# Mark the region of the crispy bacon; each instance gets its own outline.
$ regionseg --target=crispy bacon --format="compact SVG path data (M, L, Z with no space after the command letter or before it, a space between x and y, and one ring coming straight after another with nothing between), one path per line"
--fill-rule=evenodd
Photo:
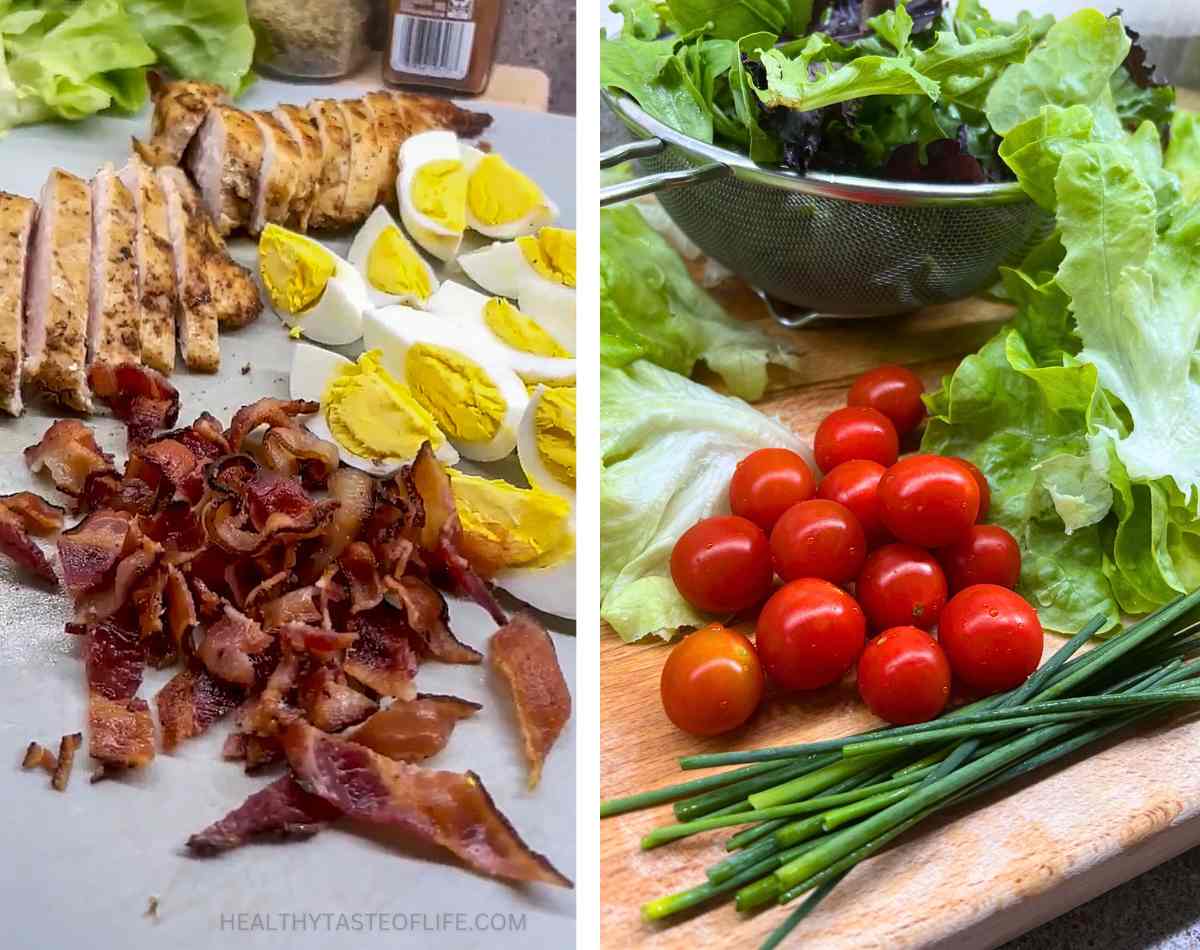
M30 741L22 761L22 768L26 769L41 768L52 775L57 767L57 758L52 752L35 741Z
M137 481L143 482L154 494L156 502L164 503L177 498L195 502L191 489L184 491L200 463L196 455L183 443L174 439L164 438L137 446L133 449L122 480L122 487Z
M377 606L384 600L384 588L379 573L375 556L370 546L363 542L357 541L347 546L339 558L338 562L342 572L349 582L350 588L350 613L359 613Z
M130 552L122 556L117 565L111 581L96 589L88 591L75 598L74 621L82 623L93 623L114 615L130 602L132 593L144 576L155 568L161 554L161 548L150 539L143 538L137 541Z
M108 510L103 510L90 513L77 525L61 534L58 541L59 560L63 571L64 584L69 594L76 599L89 591L95 590L111 575L120 559L128 551L132 526L131 518L127 513Z
M324 734L299 720L288 726L283 735L284 752L301 787L320 797L350 817L398 829L414 837L446 848L475 870L510 880L571 886L569 880L555 870L546 858L530 850L496 807L476 774L431 770L386 758L360 745Z
M305 400L284 400L265 396L254 403L239 409L232 419L230 427L225 434L232 451L237 452L242 450L243 444L247 436L262 425L287 428L298 427L295 419L296 415L311 415L319 411L319 403Z
M327 660L333 658L335 654L352 646L359 635L355 632L336 632L332 630L301 623L290 623L282 626L279 630L280 639L295 651L310 654L318 659Z
M282 725L296 714L287 700L295 688L300 671L300 656L285 648L260 693L242 706L237 715L237 726L240 732L268 737L277 735Z
M20 566L48 582L57 586L58 577L41 547L32 540L30 534L46 534L45 526L53 521L56 511L58 524L61 528L62 510L50 505L31 493L21 493L0 498L0 550Z
M312 559L311 568L314 578L329 565L335 562L342 552L358 535L371 516L375 504L374 481L368 474L352 468L337 469L330 477L328 486L330 497L338 502L338 506L327 526L319 549Z
M77 419L61 419L51 424L38 443L25 449L24 456L27 465L34 474L46 469L57 489L73 497L80 497L89 475L114 472L112 457L101 451L91 430Z
M23 491L0 497L0 507L6 509L19 519L26 531L32 535L42 537L49 536L62 530L65 515L65 511L62 507L52 504L33 492Z
M209 626L197 650L197 656L211 674L224 681L246 687L253 686L255 679L255 671L250 655L260 653L271 645L273 638L264 632L259 624L227 604L224 608L223 616L214 624Z
M179 650L188 640L188 634L198 621L192 593L183 574L176 566L168 564L166 571L167 576L164 591L165 609L167 621L167 634Z
M133 768L147 765L154 758L154 729L147 702L139 697L113 700L93 690L89 696L89 755L107 767Z
M510 622L493 635L489 644L492 664L510 684L523 739L526 757L530 765L529 788L538 785L545 758L568 720L571 712L571 697L560 667L552 639L540 624L529 614L519 613Z
M163 437L174 439L181 442L190 449L197 458L206 461L211 461L230 454L232 450L219 421L208 412L204 412L189 426L166 433Z
M437 659L449 663L475 664L481 662L482 654L456 638L448 627L449 612L447 603L440 593L428 584L416 577L410 575L397 579L391 577L385 578L388 602L404 610L409 626L418 635L427 653Z
M148 573L145 578L131 593L130 600L137 613L139 631L143 639L150 638L163 631L162 617L164 606L164 594L167 577L166 565L160 564Z
M73 768L74 758L76 752L82 744L82 733L75 733L62 736L57 757L57 763L51 781L52 788L59 791L65 791Z
M193 597L193 602L196 615L201 621L212 622L219 616L223 606L222 599L217 593L210 589L204 581L194 573L188 578Z
M411 642L412 631L402 613L387 605L380 606L358 614L350 622L351 629L358 634L358 638L347 653L343 666L347 673L379 694L405 700L416 698L416 690L413 681L418 665L418 659Z
M306 487L325 487L331 474L338 469L340 462L337 447L302 428L276 426L268 430L264 437L258 454L261 461L269 469L286 476L298 476Z
M315 503L297 516L283 511L275 511L266 516L261 527L255 530L249 529L245 518L239 510L239 501L231 499L206 507L204 514L204 523L208 538L229 554L248 556L260 555L275 543L289 543L321 534L337 506L335 501L328 500Z
M89 368L88 381L94 395L110 408L115 416L126 424L129 447L142 444L150 439L156 431L175 425L178 416L179 404L178 391L156 370L133 363L113 364L97 361Z
M240 806L215 823L188 838L187 846L195 855L208 856L240 846L253 838L271 837L277 839L309 838L339 816L340 811L319 797L304 791L291 775L282 777L251 796Z
M163 748L169 752L185 739L202 734L215 722L236 707L243 694L238 687L215 679L199 662L194 662L174 676L156 695L155 702L162 731Z
M140 525L144 534L161 545L163 549L163 559L167 564L178 565L186 563L198 555L204 548L206 541L202 525L196 515L195 506L185 499L177 499L169 503L153 515L141 518Z
M346 683L346 678L337 668L329 664L321 664L310 669L301 679L298 686L298 702L310 723L325 732L334 732L362 722L376 712L378 704Z
M274 629L290 623L319 623L322 619L322 612L319 602L321 592L314 584L290 591L262 604L260 610L263 622L268 629Z
M269 600L275 595L281 595L292 576L290 571L283 570L264 578L245 595L244 602L245 608L249 610Z
M94 691L111 700L121 700L133 697L141 685L144 666L144 654L138 633L128 629L113 621L104 621L88 626L85 650L85 668L88 685Z
M380 754L399 761L418 762L433 756L444 748L458 722L473 715L483 707L478 704L452 696L422 694L410 702L397 701L370 716L365 722L345 736L350 740L365 746Z

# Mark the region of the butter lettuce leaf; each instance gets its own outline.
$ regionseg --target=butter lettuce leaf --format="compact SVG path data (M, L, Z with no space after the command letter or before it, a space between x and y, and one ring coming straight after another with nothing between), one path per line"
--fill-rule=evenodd
M244 0L124 0L124 5L147 43L153 48L160 62L178 76L216 83L236 94L243 90L250 78L255 42Z

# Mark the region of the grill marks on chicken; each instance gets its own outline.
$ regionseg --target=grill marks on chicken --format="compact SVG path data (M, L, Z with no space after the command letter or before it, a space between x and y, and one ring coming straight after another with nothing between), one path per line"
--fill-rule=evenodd
M29 245L37 209L36 203L27 198L0 192L0 410L18 416L23 410L21 390L22 365L24 352L23 325Z
M137 277L137 290L141 313L139 333L141 356L143 364L168 375L174 370L176 344L175 327L178 298L165 194L152 168L135 155L119 173L120 178L132 196L135 208L135 226L134 255Z
M388 164L373 122L371 113L361 100L343 100L340 104L350 143L350 159L347 185L343 207L343 219L348 223L365 219L375 207L380 192L385 183Z
M258 185L249 231L255 235L259 234L268 221L278 222L287 219L293 196L300 178L303 160L299 144L293 140L291 133L272 112L250 112L263 138L263 156L258 175Z
M343 212L350 171L350 136L338 101L323 99L309 103L308 110L316 124L322 145L323 165L315 202L309 220L310 227L317 229L335 229L346 223Z
M179 304L177 314L176 333L181 354L190 370L214 372L219 368L218 319L204 258L210 247L199 218L202 213L195 192L183 171L173 166L158 169L158 177L166 198L168 228L174 254L174 266Z
M115 173L111 164L107 164L95 176L91 185L92 211L92 249L88 325L88 363L98 362L116 365L141 362L140 330L141 310L137 288L137 265L134 248L137 228L136 209L132 194Z
M286 215L281 222L286 226L303 232L308 229L311 212L317 196L324 165L324 156L322 140L315 121L305 108L286 104L278 107L272 114L288 132L300 155L300 160L296 179Z

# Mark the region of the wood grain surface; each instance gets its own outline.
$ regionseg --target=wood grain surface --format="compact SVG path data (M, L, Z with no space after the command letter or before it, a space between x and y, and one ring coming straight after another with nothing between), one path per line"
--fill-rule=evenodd
M983 801L923 825L887 851L857 867L792 935L787 945L823 948L965 947L975 950L997 945L1200 842L1200 719L1144 730ZM684 754L802 742L854 733L876 723L858 701L852 678L815 694L770 694L755 718L738 732L712 741L692 738L673 728L661 710L657 682L669 647L657 642L626 645L607 629L601 632L601 797L618 797L710 773L679 771L675 759ZM703 882L705 868L722 858L731 829L699 835L644 853L639 838L653 827L674 822L668 805L601 822L601 940L606 947L754 947L789 913L777 906L744 918L728 901L669 926L642 922L638 908L645 901ZM843 404L851 376L884 360L914 365L929 387L995 330L1007 313L1001 305L970 300L901 318L838 323L799 332L807 359L802 386L770 398L760 406L808 438L825 414ZM764 316L755 298L735 281L716 293L732 311L752 320ZM1062 642L1048 635L1047 651Z

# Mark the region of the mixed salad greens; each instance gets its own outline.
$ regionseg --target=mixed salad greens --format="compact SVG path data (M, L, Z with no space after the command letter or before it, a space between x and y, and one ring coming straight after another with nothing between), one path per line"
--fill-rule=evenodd
M146 68L158 64L180 77L215 82L237 94L249 79L254 43L244 0L0 0L0 130L55 118L77 120L111 107L130 112L141 108L147 97Z
M798 114L797 105L830 108L813 90L837 86L836 76L856 61L881 58L847 73L846 88L867 89L867 74L915 84L937 82L939 98L913 93L889 101L890 118L970 103L972 122L997 140L987 148L1032 198L1056 216L1057 228L1019 267L1002 271L1004 293L1018 308L1010 323L925 398L930 412L921 450L968 458L982 469L992 487L992 519L1015 535L1022 548L1021 592L1035 605L1049 630L1078 630L1102 605L1110 631L1122 615L1143 614L1200 584L1200 116L1174 108L1174 90L1160 83L1119 18L1086 8L1054 24L1023 17L1015 24L995 24L976 0L963 0L951 19L922 0L870 18L865 35L848 46L816 34L803 42L812 52L801 69L802 49L773 40L744 61L761 64L770 81L754 88L757 118L768 101ZM756 429L732 399L677 418L696 451L660 454L618 435L649 427L649 414L664 411L649 398L624 398L631 384L648 373L640 362L602 375L604 619L613 620L614 577L629 591L637 577L663 573L649 551L670 550L679 520L662 516L675 505L699 506L692 497L714 459L709 448L731 426L743 434L733 452L742 454L768 440L791 445L773 430ZM730 34L746 27L747 9L804 12L802 4L742 3L699 27L683 13L717 6L673 1L661 6L625 3L643 22L606 47L629 53L659 43L655 70L638 80L661 91L672 69L695 114L716 115L705 103L715 103L726 119L740 114L721 105L736 63L723 73L725 85L695 82L695 56L710 65L721 41L751 48ZM623 636L672 635L680 619L676 604L643 602L630 624L627 602L618 618ZM620 230L610 223L603 248L607 307L621 307L611 290L638 272L620 253ZM1019 35L1023 48L977 58L977 68L935 73L930 56L937 50L965 65L970 48L996 50ZM649 40L649 8L666 17L685 39ZM606 519L613 513L639 525L637 536L613 534ZM859 120L872 110L860 104L844 131L867 141ZM635 480L656 486L652 501L627 487ZM899 138L873 125L871 135L895 149ZM635 475L626 463L640 447L645 464ZM605 324L620 336L637 315ZM835 3L823 23L856 4ZM658 418L659 434L672 426L669 418ZM605 84L613 85L609 51ZM823 131L815 155L830 142ZM660 359L653 346L640 356ZM908 128L919 142L919 121ZM818 128L833 128L826 114Z

